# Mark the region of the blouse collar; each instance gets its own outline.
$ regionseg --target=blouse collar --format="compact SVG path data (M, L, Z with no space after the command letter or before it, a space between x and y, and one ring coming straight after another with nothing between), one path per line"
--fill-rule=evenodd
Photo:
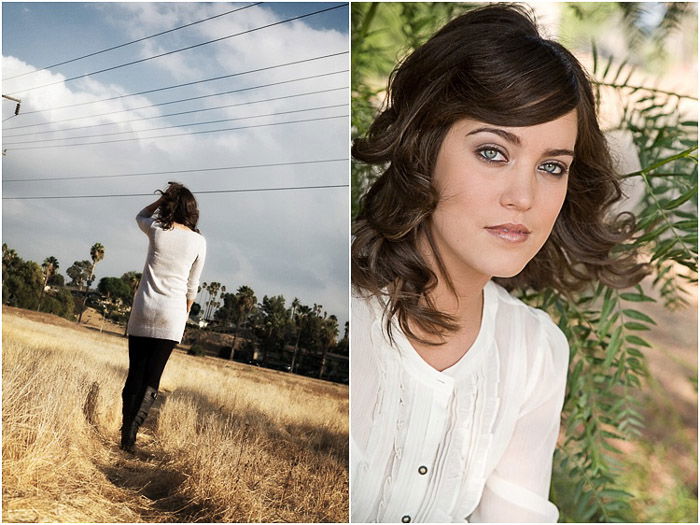
M493 336L497 305L497 292L495 284L489 279L483 290L483 301L481 323L477 336L469 349L456 363L440 372L427 363L418 353L400 328L396 320L392 318L392 331L398 352L407 370L418 379L434 386L441 385L450 388L454 382L467 375L476 368L481 361L494 340ZM382 330L382 324L379 320L378 326Z

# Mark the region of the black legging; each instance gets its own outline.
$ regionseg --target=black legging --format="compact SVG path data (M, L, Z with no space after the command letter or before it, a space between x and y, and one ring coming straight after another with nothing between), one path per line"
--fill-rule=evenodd
M146 388L150 386L157 391L163 371L171 353L177 342L169 340L129 335L129 370L123 391L123 395L134 395L140 398L144 395Z

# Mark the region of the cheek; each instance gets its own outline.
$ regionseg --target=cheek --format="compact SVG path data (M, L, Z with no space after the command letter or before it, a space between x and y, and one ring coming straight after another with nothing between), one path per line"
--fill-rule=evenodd
M559 214L565 200L567 192L567 186L566 181L561 181L563 183L550 188L545 194L543 202L543 219L547 222L553 225Z
M492 210L498 206L497 196L482 184L467 184L462 187L455 188L448 194L443 194L436 209L435 214L441 222L451 228L469 229L483 222L488 222L485 218L493 215Z
M486 177L480 170L481 166L475 165L467 160L449 170L445 170L437 188L440 196L440 203L445 209L449 209L453 212L467 215L476 215L497 205L498 201L499 189L494 183L493 178Z

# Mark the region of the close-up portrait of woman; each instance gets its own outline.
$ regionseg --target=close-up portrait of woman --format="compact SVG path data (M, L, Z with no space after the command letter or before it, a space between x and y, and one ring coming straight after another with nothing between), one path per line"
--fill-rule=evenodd
M593 30L616 20L632 29L653 23L660 32L647 32L660 49L694 7L651 4L646 15L612 3L585 8L557 5L559 25L571 27L566 43L583 42L589 67L539 23L538 14L527 4L373 4L353 4L353 220L351 258L351 522L692 521L697 518L697 467L692 412L697 406L692 384L695 343L672 332L665 338L648 329L676 315L677 329L694 334L697 271L696 86L678 83L667 89L640 86L633 62L643 61L644 51L630 44L623 49L634 58L614 57L612 46L598 49L581 27ZM667 384L651 381L660 352L676 343L684 367L662 370L688 383L670 397ZM686 446L689 453L668 469L673 480L652 491L657 473L650 464L669 461L650 442L663 434L666 446ZM677 496L675 508L664 501Z

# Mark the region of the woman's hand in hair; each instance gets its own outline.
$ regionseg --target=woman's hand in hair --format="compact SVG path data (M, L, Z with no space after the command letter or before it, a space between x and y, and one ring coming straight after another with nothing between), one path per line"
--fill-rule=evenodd
M145 208L145 211L148 212L149 216L153 215L158 208L164 200L164 196L162 195L161 194L160 198Z

